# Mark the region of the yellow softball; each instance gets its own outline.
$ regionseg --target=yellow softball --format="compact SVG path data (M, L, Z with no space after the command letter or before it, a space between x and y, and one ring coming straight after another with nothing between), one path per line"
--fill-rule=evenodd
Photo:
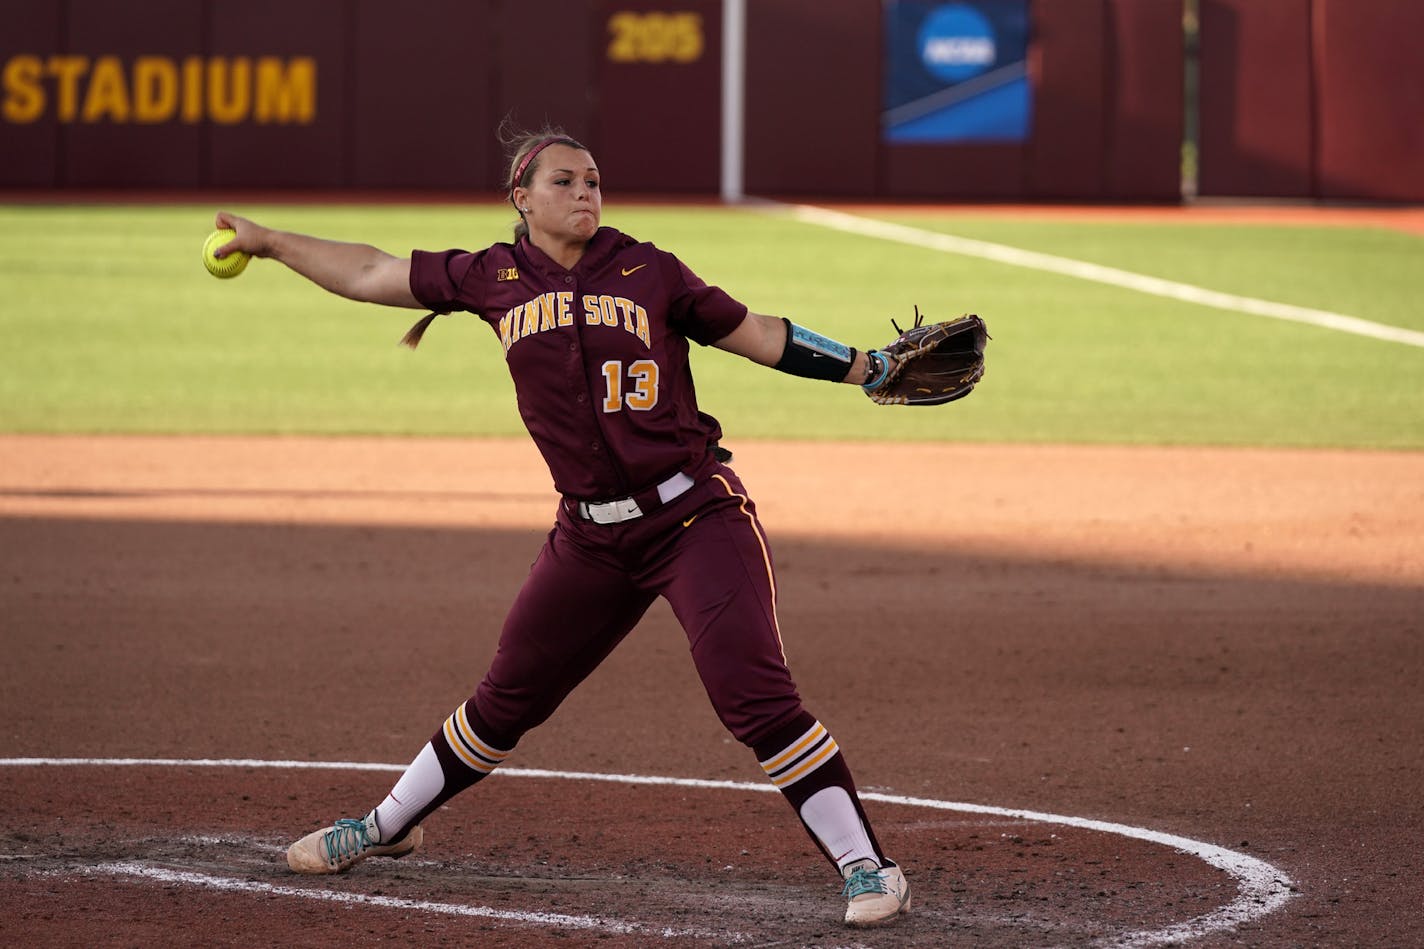
M202 260L205 267L212 275L225 279L237 276L244 270L250 259L250 254L238 251L231 252L221 259L214 257L214 251L233 239L236 235L235 229L216 229L207 238L202 249Z

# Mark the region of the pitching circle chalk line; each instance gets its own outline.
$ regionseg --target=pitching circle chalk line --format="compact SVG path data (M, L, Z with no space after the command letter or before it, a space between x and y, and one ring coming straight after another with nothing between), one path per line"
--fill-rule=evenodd
M1178 943L1226 931L1274 912L1296 895L1291 879L1278 868L1248 855L1185 837L1122 824L1035 811L862 791L862 799L894 805L992 816L1076 828L1150 842L1196 858L1234 878L1237 883L1236 899L1210 913L1157 930L1123 934L1099 942L1099 946L1138 947ZM285 887L146 868L136 864L112 863L89 868L93 872L153 878L171 882L386 906L576 928L648 933L665 937L706 937L710 934L696 930L649 929L636 923L548 913L525 913ZM362 762L327 762L249 759L85 758L15 758L0 758L0 767L53 766L116 766L250 768L403 772L406 765ZM647 775L593 773L505 767L491 773L502 778L548 779L727 790L765 794L777 790L769 784ZM724 940L731 934L720 932L715 935Z

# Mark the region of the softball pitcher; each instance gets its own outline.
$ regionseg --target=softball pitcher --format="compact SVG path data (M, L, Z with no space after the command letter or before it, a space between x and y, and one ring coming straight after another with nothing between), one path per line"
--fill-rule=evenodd
M519 215L513 240L476 251L415 252L403 259L370 247L275 231L226 212L217 213L216 226L235 228L236 236L218 255L239 251L274 259L328 290L355 300L433 311L406 336L413 347L436 314L467 310L487 322L504 351L522 418L547 463L561 498L552 530L505 620L492 665L473 693L438 727L382 802L360 819L341 819L291 844L287 862L298 873L338 873L371 856L404 857L422 844L422 821L448 799L490 774L631 631L657 596L666 597L687 635L697 672L722 723L756 758L843 880L846 924L884 924L910 909L910 887L900 868L885 855L865 814L843 754L828 730L804 708L786 664L776 612L777 587L771 552L753 502L719 447L718 421L699 410L689 365L689 341L718 348L794 375L869 386L887 376L893 357L856 351L784 320L754 313L720 289L706 284L672 254L601 225L600 174L588 149L556 129L512 140L507 194Z

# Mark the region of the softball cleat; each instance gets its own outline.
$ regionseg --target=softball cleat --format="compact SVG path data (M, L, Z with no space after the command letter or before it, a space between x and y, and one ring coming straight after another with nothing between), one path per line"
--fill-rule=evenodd
M339 819L331 826L311 833L290 846L286 854L289 867L295 872L305 874L330 874L341 873L368 857L377 856L400 858L418 849L423 840L423 832L420 826L413 827L399 842L382 844L374 810L363 819Z
M890 923L911 909L911 896L909 884L900 868L893 864L878 868L873 860L866 859L846 867L842 896L848 899L845 924L856 927L870 927Z

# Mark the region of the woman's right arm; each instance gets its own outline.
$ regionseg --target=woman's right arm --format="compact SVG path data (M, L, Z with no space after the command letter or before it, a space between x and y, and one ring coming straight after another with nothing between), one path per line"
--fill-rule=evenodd
M219 257L233 251L243 251L254 256L274 259L327 290L352 300L412 308L424 308L410 290L410 259L395 257L369 245L332 241L299 234L268 229L249 220L226 212L218 212L215 221L217 228L234 228L237 237L216 251Z

